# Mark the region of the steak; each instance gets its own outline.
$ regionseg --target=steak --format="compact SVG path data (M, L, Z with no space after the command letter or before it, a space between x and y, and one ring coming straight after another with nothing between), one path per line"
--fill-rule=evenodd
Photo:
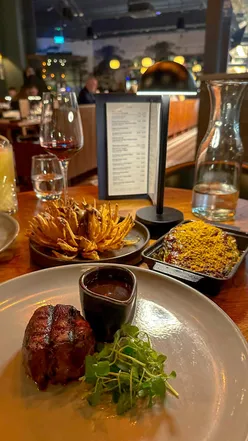
M89 354L94 354L95 340L92 329L87 321L83 318L78 310L72 306L68 305L47 305L39 308L35 311L26 328L22 348L24 365L27 373L37 384L38 388L41 390L46 388L49 382L53 384L66 384L68 381L77 379L84 374L85 366L85 357Z

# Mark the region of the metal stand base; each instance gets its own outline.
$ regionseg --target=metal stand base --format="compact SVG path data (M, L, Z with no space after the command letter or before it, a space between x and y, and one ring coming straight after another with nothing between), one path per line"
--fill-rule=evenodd
M157 214L155 206L148 206L150 207L145 207L137 211L136 215L136 219L142 223L148 228L150 232L152 237L155 238L159 237L166 233L172 228L184 220L184 217L182 212L176 209L168 207L163 207L163 214Z

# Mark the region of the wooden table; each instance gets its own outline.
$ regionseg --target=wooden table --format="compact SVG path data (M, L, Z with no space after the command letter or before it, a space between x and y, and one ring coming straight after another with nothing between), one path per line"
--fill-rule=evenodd
M39 268L31 263L29 257L29 252L28 239L25 235L29 220L43 208L46 204L37 200L33 192L20 193L18 197L19 201L19 210L16 217L20 225L20 233L17 240L15 257L9 263L0 263L0 282L3 282L14 277L39 269ZM216 303L231 317L238 326L248 341L248 258L242 265L234 278L226 283L218 295L211 299ZM166 205L180 209L184 214L186 220L194 217L191 212L191 191L178 189L167 189L165 191ZM91 186L86 187L74 187L69 189L69 195L79 201L84 198L91 203L97 197L98 191L97 187ZM239 200L236 220L230 224L240 227L243 231L248 231L248 201L243 200ZM149 200L122 200L118 201L122 215L129 212L135 217L136 210L144 206L150 205Z
M2 130L6 133L6 137L10 140L9 141L13 142L13 138L12 133L13 130L21 129L23 137L27 135L27 128L33 128L40 124L40 119L30 119L14 120L10 120L2 118L0 118L0 135Z

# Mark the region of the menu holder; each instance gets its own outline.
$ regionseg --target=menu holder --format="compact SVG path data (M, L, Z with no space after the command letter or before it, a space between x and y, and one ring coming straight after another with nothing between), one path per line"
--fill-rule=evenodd
M96 98L97 144L99 191L99 199L150 198L155 205L163 206L163 202L167 140L169 105L169 98L165 96L141 96L122 94L98 94Z

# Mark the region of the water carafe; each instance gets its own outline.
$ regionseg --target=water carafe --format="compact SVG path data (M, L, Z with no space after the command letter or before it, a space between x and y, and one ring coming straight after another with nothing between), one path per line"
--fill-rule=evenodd
M239 118L241 102L243 97L243 92L247 82L234 80L215 80L207 83L211 101L211 111L209 124L206 135L202 141L197 154L194 186L193 190L192 209L193 214L199 217L214 221L222 221L234 218L239 192L240 179L243 156L243 147L239 131Z

